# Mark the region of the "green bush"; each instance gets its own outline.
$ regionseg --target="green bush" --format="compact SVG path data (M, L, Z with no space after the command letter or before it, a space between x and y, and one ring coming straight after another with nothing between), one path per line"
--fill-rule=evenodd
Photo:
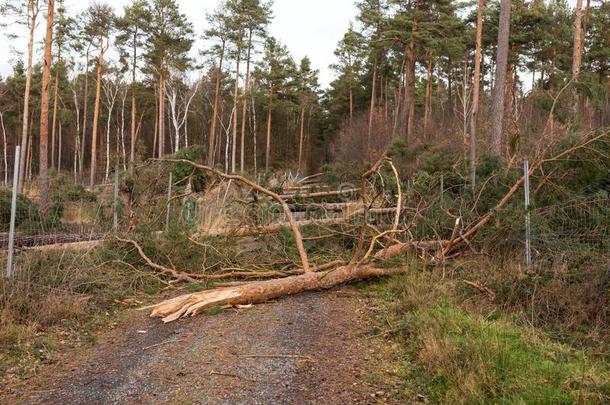
M38 207L39 206L23 195L18 195L17 202L16 220L15 221L17 227L30 222L38 222L40 217ZM8 189L0 188L0 229L4 232L8 230L10 224L11 206L11 201L12 191Z

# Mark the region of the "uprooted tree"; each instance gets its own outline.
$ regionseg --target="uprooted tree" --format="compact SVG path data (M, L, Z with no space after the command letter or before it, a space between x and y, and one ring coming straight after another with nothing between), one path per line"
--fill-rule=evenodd
M276 270L265 269L249 270L230 269L222 272L184 273L176 269L172 262L169 267L155 263L135 240L121 240L134 246L147 265L169 280L168 286L180 282L214 281L214 288L177 297L151 307L153 317L162 317L164 322L174 321L182 317L195 315L215 306L254 304L310 290L328 289L339 285L368 278L392 275L407 271L406 265L394 261L410 252L432 263L442 263L468 250L474 250L473 244L477 234L487 227L494 217L513 201L524 183L524 177L514 165L504 169L514 174L503 176L511 182L501 184L502 193L487 193L499 176L492 176L466 201L431 202L424 190L418 189L420 183L414 180L414 185L404 193L399 173L392 159L384 156L360 177L360 200L338 203L303 203L308 197L316 194L299 185L283 186L283 195L243 176L223 173L215 168L184 159L167 159L156 162L162 165L178 165L192 167L191 179L197 170L221 182L224 206L231 187L238 187L251 197L250 203L267 207L280 206L280 215L275 217L273 223L262 226L247 224L230 229L215 229L211 232L195 232L188 243L209 248L222 237L233 245L255 243L258 238L270 234L289 233L287 240L295 247L298 254L298 266ZM579 153L588 153L600 143L607 146L608 131L601 131L581 138L553 153L557 149L551 141L536 151L531 162L529 174L538 179L537 193L548 181L548 169ZM312 265L306 246L312 241L343 237L350 239L350 256ZM299 206L314 207L324 211L328 208L343 207L342 215L319 219L296 220L295 214L299 213ZM389 215L387 222L376 220L379 215ZM303 230L316 229L315 236L308 231L304 235ZM435 216L444 217L435 223Z

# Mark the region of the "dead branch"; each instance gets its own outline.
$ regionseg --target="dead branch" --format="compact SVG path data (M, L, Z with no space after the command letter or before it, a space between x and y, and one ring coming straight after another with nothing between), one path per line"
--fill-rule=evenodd
M285 200L289 201L293 201L296 199L309 199L326 197L339 196L346 195L359 192L361 190L357 188L352 189L333 191L328 191L309 193L299 193L280 195L279 197Z
M303 268L306 272L310 271L309 266L309 262L303 242L301 233L288 206L283 198L279 195L244 177L237 175L224 173L212 167L197 163L184 159L159 159L163 162L178 163L188 164L198 169L200 169L225 179L238 181L259 192L266 195L276 201L281 205L289 224L295 239L295 243L301 259Z
M491 301L495 300L496 296L496 294L491 290L487 287L484 286L478 282L475 282L464 280L464 284L477 290L488 297Z
M136 241L127 239L123 239L118 236L114 238L123 243L131 244L137 251L140 256L146 263L150 267L158 271L162 274L170 277L175 279L176 282L184 281L189 282L196 282L195 278L188 274L180 273L175 270L158 264L152 261L145 253L143 249Z
M198 237L241 237L277 233L291 226L290 222L282 222L263 226L248 227L232 229L223 229L211 230L204 233L200 233ZM297 228L301 228L314 225L319 226L329 226L338 225L349 222L355 217L365 215L365 209L360 209L344 217L317 219L293 222ZM380 215L384 215L391 214L396 212L396 208L375 208L367 210L369 214Z

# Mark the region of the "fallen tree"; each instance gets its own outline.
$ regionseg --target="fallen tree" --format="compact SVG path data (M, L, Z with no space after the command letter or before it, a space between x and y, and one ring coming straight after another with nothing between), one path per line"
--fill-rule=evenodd
M281 222L262 226L235 228L236 229L215 229L200 233L196 236L203 237L242 237L278 233L285 229L290 229L291 225L289 222ZM365 209L360 209L348 215L341 217L316 219L300 221L295 221L293 224L299 228L316 225L319 226L331 226L343 224L351 221L356 217L365 215ZM366 211L372 215L380 215L395 214L397 210L396 208L376 208Z
M147 309L154 308L150 316L161 318L166 323L175 321L182 317L197 315L212 307L228 305L241 305L261 303L278 298L312 290L329 289L342 284L374 277L382 277L401 273L407 270L403 268L393 269L383 269L368 265L354 265L342 267L336 270L328 272L311 272L285 278L254 282L234 287L219 288L181 296L168 300L152 307L142 308Z
M462 246L470 246L470 241L514 196L524 183L524 176L519 177L486 213L464 226L462 216L447 214L456 219L449 239L442 239L441 234L447 236L449 232L437 233L438 240L414 241L407 224L405 229L399 229L402 204L401 197L396 207L378 209L372 207L380 193L368 194L368 186L373 186L382 165L387 161L393 166L391 161L384 157L361 177L361 189L362 208L356 213L363 216L364 220L359 232L353 256L348 265L326 272L318 272L306 271L302 274L282 278L235 285L182 296L166 301L154 306L151 316L163 318L164 323L174 321L184 316L193 316L211 307L222 305L235 305L254 304L310 290L326 289L357 280L401 273L407 269L382 269L374 265L374 260L382 260L403 255L410 251L434 251L433 259L444 259L457 255ZM547 163L563 159L575 151L587 147L592 143L608 135L608 131L604 131L569 148L549 158L543 157L549 148L540 151L530 164L529 175L539 170ZM391 229L382 232L367 222L368 214L376 211L386 213L394 213L395 217ZM375 253L374 247L382 238L391 242ZM407 242L396 239L392 234L404 234L411 237ZM299 224L293 220L288 222L293 233L299 229ZM274 195L282 203L286 211L290 211L282 196ZM295 233L295 240L301 242L300 233ZM370 230L375 231L375 235L369 242ZM199 168L206 168L188 161L183 161ZM275 224L281 228L287 224ZM400 198L401 191L398 184L398 192ZM414 218L420 215L418 210ZM398 174L394 171L398 182Z

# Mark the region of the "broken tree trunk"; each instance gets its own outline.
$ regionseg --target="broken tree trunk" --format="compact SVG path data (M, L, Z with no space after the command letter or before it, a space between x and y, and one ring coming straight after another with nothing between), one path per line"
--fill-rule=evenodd
M300 221L296 221L292 224L289 222L282 222L269 225L254 227L247 227L231 229L214 229L199 234L200 237L242 237L258 235L264 235L278 233L284 229L288 229L293 225L299 228L316 225L317 226L330 226L344 224L356 217L364 215L365 209L360 209L346 216L332 218L316 219ZM368 210L368 214L377 215L395 214L397 208L376 208Z
M168 300L153 307L151 317L160 317L166 323L175 321L183 317L196 315L212 307L227 305L244 305L260 303L278 298L312 290L329 289L342 284L373 277L382 277L405 272L405 268L395 269L382 269L367 265L344 266L334 271L323 273L308 272L300 275L279 279L255 282L235 287L215 289L185 295Z

